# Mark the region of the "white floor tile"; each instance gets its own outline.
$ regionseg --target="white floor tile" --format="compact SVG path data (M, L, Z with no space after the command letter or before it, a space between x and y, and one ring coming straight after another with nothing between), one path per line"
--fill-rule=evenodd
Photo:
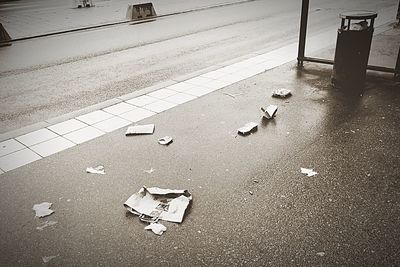
M176 104L172 103L161 100L158 101L153 103L145 106L143 108L147 109L154 112L159 113L174 107L178 104Z
M155 115L156 113L150 111L142 108L139 108L132 111L119 115L122 118L127 120L131 122L137 122L144 119L149 117Z
M17 168L27 164L35 161L41 159L41 157L29 149L27 148L22 150L21 150L7 155L0 158L0 168L4 171L6 172Z
M88 125L84 123L75 119L71 119L48 127L47 128L54 132L55 132L60 135L63 135L76 130L83 128L87 126Z
M0 143L0 156L5 156L3 155L9 154L16 151L26 148L26 147L19 142L14 139L10 139Z
M136 106L128 104L129 103L122 102L117 104L116 104L109 107L103 109L103 111L107 112L114 115L120 115L120 114L128 112L137 108Z
M85 142L103 135L104 134L106 134L104 132L97 129L93 127L89 126L84 128L83 128L73 132L64 135L64 137L77 144L80 144Z
M4 170L3 172L0 168L0 174L3 174L4 172Z
M62 137L59 137L43 142L39 144L35 145L29 148L38 154L43 157L47 157L48 156L59 152L74 146L76 145L72 142Z
M98 110L80 116L75 118L90 125L94 124L96 123L110 118L114 116L113 115L103 111L99 110Z
M176 92L178 91L174 91L169 89L164 88L159 90L158 90L151 93L147 94L148 96L153 97L159 99L163 99L171 96L178 93Z
M231 85L231 82L222 81L216 80L213 81L208 84L208 86L209 88L215 90L216 90L220 89L229 85Z
M16 139L20 142L27 146L31 146L42 142L45 141L49 140L53 138L58 137L58 135L53 132L49 130L44 128L18 137L14 139Z
M196 98L195 96L190 95L182 93L178 93L178 94L171 96L163 100L165 100L165 101L177 104L182 104L192 100Z
M217 79L222 76L226 75L226 73L218 70L214 70L216 71L212 71L201 75L201 77L203 77L211 79Z
M199 97L205 95L214 91L215 90L211 88L201 87L196 87L192 89L186 91L185 93Z
M181 82L167 87L169 89L179 92L184 92L197 86L194 85L189 83L183 82Z
M240 75L228 74L226 75L221 77L217 80L229 82L232 84L240 81L246 79L243 77L238 76Z
M108 133L116 130L126 126L132 123L131 121L126 120L119 117L114 117L109 119L98 123L93 125L92 126L103 131Z
M206 87L205 86L210 82L214 80L212 79L199 76L196 77L185 81L185 83L193 84L194 85Z
M134 105L138 107L142 107L148 104L158 101L158 99L156 98L150 97L146 95L143 95L129 100L125 102Z

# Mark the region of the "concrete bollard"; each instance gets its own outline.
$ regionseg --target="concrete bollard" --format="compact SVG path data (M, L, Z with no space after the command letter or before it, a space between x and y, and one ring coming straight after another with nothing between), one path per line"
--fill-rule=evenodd
M0 24L0 47L3 46L8 46L12 44L8 41L11 41L11 37L10 36L1 23Z
M129 5L127 9L126 18L129 20L137 20L155 17L157 16L154 7L152 3L145 3L143 4L139 4Z

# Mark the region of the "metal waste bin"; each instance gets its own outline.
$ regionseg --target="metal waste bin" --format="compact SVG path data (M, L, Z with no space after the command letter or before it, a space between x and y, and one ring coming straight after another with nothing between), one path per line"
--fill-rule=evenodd
M368 11L353 11L340 14L341 22L341 26L338 31L333 70L331 82L334 86L339 88L344 87L362 88L365 83L366 73L374 27L374 20L377 16L377 13Z

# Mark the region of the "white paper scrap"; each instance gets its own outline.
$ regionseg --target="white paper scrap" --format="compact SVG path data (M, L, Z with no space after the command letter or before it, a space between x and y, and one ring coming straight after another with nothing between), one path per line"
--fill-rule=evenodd
M151 222L156 222L159 220L181 223L183 219L186 209L192 199L191 194L186 190L179 190L163 189L155 187L147 188L145 186L137 193L132 195L124 204L128 211L138 216L142 221Z
M144 172L150 174L154 172L154 170L155 169L151 168L148 170L144 170Z
M291 91L287 89L277 89L272 92L272 96L275 97L285 98L291 95Z
M51 226L57 224L57 222L55 221L46 221L40 226L36 227L36 229L41 231L45 228L49 226Z
M96 174L103 174L104 176L105 172L104 166L100 165L99 166L92 168L94 167L88 167L86 170L87 173Z
M304 174L305 174L309 177L311 177L317 174L319 174L312 169L302 168L301 169L301 173Z
M43 256L42 259L44 263L47 263L51 260L57 257L58 257L58 255L56 256Z
M238 133L244 135L248 134L253 131L257 130L258 124L254 122L250 122L246 124L242 127L238 129Z
M52 203L46 202L44 202L40 204L36 204L33 206L33 210L34 210L36 214L35 215L40 218L50 215L55 212L49 208L52 206Z
M262 107L261 109L263 113L263 116L268 119L271 119L275 116L278 109L279 108L275 105L270 105L265 108Z
M136 125L128 127L128 128L125 134L126 136L133 135L151 134L155 133L154 132L154 128L155 128L154 124L149 124L147 125Z
M159 223L151 223L151 224L145 227L144 229L147 230L152 230L153 233L157 235L162 235L167 229L163 224Z
M172 137L166 136L164 137L163 137L159 139L158 140L159 144L164 145L168 145L172 143L173 141Z

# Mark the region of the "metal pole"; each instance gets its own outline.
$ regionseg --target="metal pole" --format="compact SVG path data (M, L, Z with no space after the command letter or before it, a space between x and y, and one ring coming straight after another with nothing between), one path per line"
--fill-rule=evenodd
M298 67L302 67L303 65L303 60L305 52L306 36L307 25L309 6L309 0L302 0L302 8L300 26L299 46L298 47L298 59L297 57L298 63Z
M399 3L396 19L398 20L398 24L400 24L400 0Z
M400 48L399 46L399 50L396 64L394 78L396 79L400 78Z

